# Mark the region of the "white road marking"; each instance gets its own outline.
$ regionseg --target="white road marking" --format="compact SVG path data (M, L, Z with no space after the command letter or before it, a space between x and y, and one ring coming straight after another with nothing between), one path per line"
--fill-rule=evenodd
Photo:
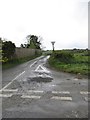
M76 81L80 79L76 78L74 78L75 81L76 79Z
M41 65L39 65L35 70L35 72L39 72L44 73L45 72L46 73L50 73L50 71L49 71L44 67Z
M10 97L14 94L0 94L0 97Z
M2 91L9 92L17 92L19 90L17 89L5 89Z
M22 95L21 98L27 98L36 99L40 99L42 97L40 96L32 96L26 95Z
M36 63L38 62L36 61L29 66L31 67Z
M38 91L34 90L28 90L28 92L30 92L34 93L32 92L37 93L43 93L45 91L40 91L36 90Z
M45 71L46 69L40 65L36 68L35 72L36 71L40 69L40 68Z
M24 71L17 76L10 82L4 87L0 90L0 92L7 88L10 84L13 84L11 83L23 74L26 72Z
M86 91L80 91L80 94L85 94L86 95L90 94L90 92Z
M51 87L57 86L55 85L48 85Z
M68 91L52 91L53 94L70 94L70 92Z
M50 98L52 99L59 100L72 101L72 97L62 97L54 96Z
M88 102L90 101L90 98L86 97L83 99Z

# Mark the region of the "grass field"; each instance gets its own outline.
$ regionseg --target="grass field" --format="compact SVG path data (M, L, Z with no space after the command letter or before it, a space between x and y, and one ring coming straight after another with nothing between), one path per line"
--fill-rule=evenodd
M89 55L89 51L87 50L58 50L60 51L56 51L52 54L51 55L50 59L49 57L49 62L50 66L51 66L56 69L62 71L72 73L80 73L84 75L88 75L89 73L89 64L90 64L89 60L90 56Z

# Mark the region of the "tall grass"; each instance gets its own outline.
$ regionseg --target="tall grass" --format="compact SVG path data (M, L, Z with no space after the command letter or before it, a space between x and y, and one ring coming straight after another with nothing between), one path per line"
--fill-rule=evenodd
M79 52L75 51L77 52L70 50L72 51L66 51L68 50L63 51L63 50L61 51L55 51L51 56L49 59L49 63L50 65L58 70L72 73L80 73L84 75L88 75L89 73L89 67L88 67L90 63L89 61L90 55L89 57L88 51L83 50L85 51L77 51Z

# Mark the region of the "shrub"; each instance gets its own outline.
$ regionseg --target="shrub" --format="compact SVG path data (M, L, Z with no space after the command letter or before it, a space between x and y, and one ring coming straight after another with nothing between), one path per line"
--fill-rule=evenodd
M53 57L56 59L57 59L61 62L69 63L73 61L74 57L74 56L71 52L67 51L58 51L60 52L56 51L58 52L53 53Z
M14 55L15 51L15 46L16 48L15 44L10 41L5 41L4 43L3 41L2 50L2 56L4 61L6 62L7 60L11 60Z

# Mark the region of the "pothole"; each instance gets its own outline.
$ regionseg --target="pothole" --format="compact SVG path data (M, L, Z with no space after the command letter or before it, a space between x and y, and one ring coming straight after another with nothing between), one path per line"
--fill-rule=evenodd
M33 81L38 82L50 82L54 79L52 77L47 75L48 76L44 75L37 75L39 76L31 77L27 77L27 82L29 83Z

